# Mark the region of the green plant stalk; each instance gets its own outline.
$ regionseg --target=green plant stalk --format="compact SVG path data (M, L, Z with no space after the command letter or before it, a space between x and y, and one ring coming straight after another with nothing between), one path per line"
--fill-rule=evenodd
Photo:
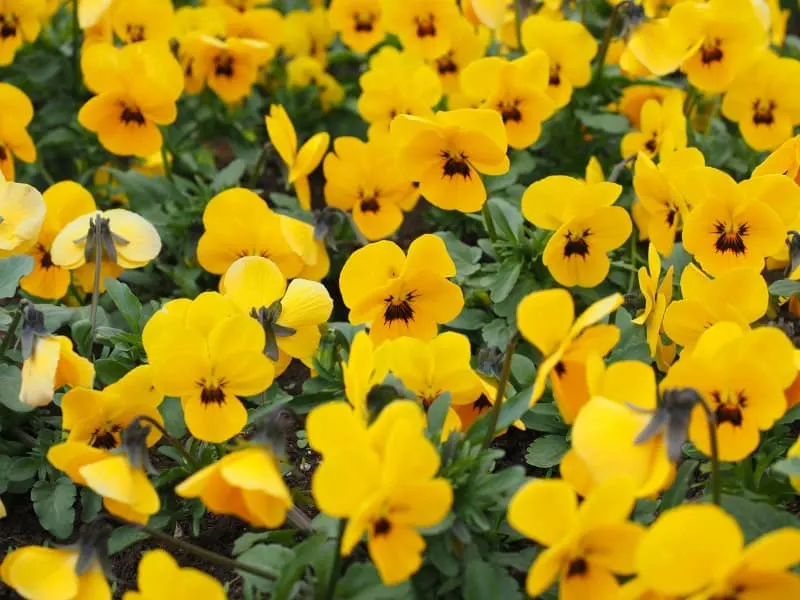
M151 537L167 545L172 547L194 555L213 564L229 569L243 571L270 580L274 580L278 578L274 573L260 569L260 568L222 555L212 551L207 550L196 545L176 538L156 529L143 525L132 523L116 517L108 516L118 522L132 526L146 533Z
M522 48L522 37L521 33L522 29L522 23L525 17L522 2L524 0L516 0L514 4L515 8L515 21L516 33L518 48Z
M706 414L709 431L711 462L711 490L712 500L715 505L721 506L721 485L720 470L719 449L716 418L714 413L705 399L701 397L700 401Z
M621 7L627 3L621 2L613 7L598 53L597 63L596 63L592 79L594 81L598 80L602 78L603 70L613 34L619 18Z
M140 415L133 421L144 422L158 430L162 434L163 438L181 454L191 466L194 470L198 470L202 467L193 456L185 449L181 443L168 433L164 427L152 418L144 415Z
M627 293L631 293L635 284L637 273L637 260L638 254L636 251L636 246L638 238L637 232L635 229L631 232L630 241L630 258L632 269L629 274L627 289Z
M494 438L498 422L506 387L510 377L511 365L513 356L518 340L518 334L514 333L506 348L504 360L498 385L496 398L489 417L489 425L482 445L485 449L490 447Z
M22 319L23 312L21 308L19 308L14 315L7 331L0 346L0 359L4 359L7 352L16 338L16 332Z
M161 150L161 156L165 174L167 178L171 181L173 180L172 165L169 160L169 156L167 148L166 143L162 143Z
M330 576L326 593L325 600L333 600L341 568L341 550L343 537L346 525L346 519L340 519L338 529L336 546L334 554Z
M97 310L99 302L100 292L100 280L101 276L103 251L100 236L96 234L95 253L94 261L95 263L95 270L93 283L92 296L90 308L90 346L89 354L92 355L91 346L94 342L96 328ZM99 231L99 226L95 225L97 231Z
M250 178L248 187L252 189L258 186L260 176L267 163L268 155L266 143L261 149L257 158L256 164L255 164Z
M73 62L74 84L74 94L76 101L80 102L80 88L82 78L80 64L80 28L78 14L78 10L79 0L73 0L72 23L73 35L72 46L73 54L72 58Z
M487 232L492 245L498 240L498 236L491 214L489 206L488 201L483 204L482 210L482 216L484 220Z

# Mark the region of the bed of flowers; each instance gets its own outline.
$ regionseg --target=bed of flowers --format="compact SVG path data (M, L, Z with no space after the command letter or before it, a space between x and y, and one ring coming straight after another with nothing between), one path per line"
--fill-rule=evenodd
M335 599L789 600L800 596L800 165L800 16L795 0L271 0L0 0L0 596L32 600Z

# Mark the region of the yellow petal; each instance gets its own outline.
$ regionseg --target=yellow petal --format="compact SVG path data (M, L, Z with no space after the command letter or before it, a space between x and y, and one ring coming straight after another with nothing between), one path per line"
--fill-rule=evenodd
M5 583L24 597L51 600L70 600L78 596L79 582L75 570L78 559L77 551L64 550L34 546L27 546L18 549L7 556L2 564L2 578Z
M294 164L297 153L297 139L294 127L285 110L282 105L272 105L270 109L270 115L265 118L268 134L272 143L285 163L291 168Z
M286 289L286 279L273 261L259 256L245 256L232 263L222 278L220 286L225 296L231 299L240 309L249 314L254 309L267 308L282 297Z
M525 297L520 303L517 310L517 322L522 335L546 355L552 354L555 350L568 336L574 320L574 305L570 293L566 290L558 288L533 293Z
M112 233L122 239L115 239L114 244L117 251L117 263L126 268L137 268L143 266L155 258L161 250L161 242L158 232L150 222L135 213L122 209L113 209L102 213L104 217L109 219Z
M555 479L540 479L526 483L511 499L508 510L508 521L512 527L527 537L545 546L555 546L564 538L576 522L577 514L577 497L573 489L564 481Z

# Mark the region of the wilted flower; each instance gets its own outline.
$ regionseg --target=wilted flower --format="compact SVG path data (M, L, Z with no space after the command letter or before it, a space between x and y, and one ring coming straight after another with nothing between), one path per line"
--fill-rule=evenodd
M597 52L598 44L589 31L580 23L573 21L554 21L544 16L533 15L526 18L522 25L522 44L528 53L538 49L544 50L549 59L548 91L557 109L568 104L574 88L587 85L591 77L591 61Z
M0 82L0 175L4 176L6 180L11 181L15 179L15 168L14 161L15 157L27 163L35 162L37 156L36 147L26 129L35 115L33 105L27 95L18 88L8 83ZM0 36L0 49L4 42ZM2 14L0 14L0 24L2 24Z
M288 285L281 271L271 260L257 256L249 256L238 259L226 271L220 283L220 290L244 312L255 318L264 330L265 340L264 351L269 359L275 362L276 377L284 371L293 358L308 361L316 352L321 339L320 326L330 318L333 307L333 302L326 288L320 283L303 279L294 279Z
M5 258L12 254L19 254L28 251L36 242L45 218L46 207L42 195L39 191L29 185L15 182L7 181L0 170L0 258Z
M311 210L311 194L308 180L308 176L319 166L329 146L330 138L328 132L319 132L306 141L299 150L297 136L293 125L282 105L271 105L270 114L265 118L266 126L271 142L288 168L287 183L293 184L301 206L306 210Z
M636 552L636 568L639 584L655 593L673 596L698 598L791 598L800 593L800 576L786 571L800 562L800 533L795 529L786 527L769 532L745 547L743 535L735 519L716 506L708 504L685 504L671 509L660 516L644 535Z
M624 298L619 294L614 294L594 303L575 319L573 298L567 290L557 288L532 293L521 300L517 310L517 323L522 335L545 356L536 373L531 399L531 406L543 395L548 375L552 386L554 397L566 422L570 424L589 398L586 373L586 362L590 355L605 356L616 344L620 335L617 326L597 323L621 306Z
M610 269L608 252L622 245L631 234L632 224L626 209L612 206L616 201L622 189L618 184L606 182L588 184L581 180L565 176L549 176L530 185L522 197L522 212L526 219L540 228L555 231L548 241L543 254L543 262L557 282L565 286L595 287L605 279Z
M425 340L433 338L437 332L437 324L449 322L459 314L464 304L463 294L459 286L447 280L456 274L455 266L441 238L426 233L414 240L409 247L407 257L394 242L382 241L369 244L350 255L340 274L339 284L344 303L350 309L349 321L354 324L368 324L373 341L379 343L386 339L408 336Z
M508 522L516 530L546 548L534 560L527 578L526 589L529 596L540 596L558 579L560 597L566 600L576 600L600 594L614 598L619 586L612 573L627 575L635 573L634 561L636 549L644 531L642 526L627 520L634 506L635 500L632 481L623 478L611 480L600 485L589 494L579 507L576 492L565 481L540 479L528 482L512 498L508 508Z
M225 590L220 582L206 573L197 569L189 567L181 568L177 562L163 549L148 550L143 554L138 567L138 591L127 591L122 595L122 600L160 600L171 597L177 597L190 591L207 600L226 600L227 596Z
M508 171L510 164L507 155L507 135L500 113L485 109L461 109L438 112L431 120L401 114L392 121L391 134L396 140L399 151L399 166L411 180L419 182L419 192L432 204L446 210L458 210L462 212L475 212L481 209L487 198L486 190L479 174L500 175Z

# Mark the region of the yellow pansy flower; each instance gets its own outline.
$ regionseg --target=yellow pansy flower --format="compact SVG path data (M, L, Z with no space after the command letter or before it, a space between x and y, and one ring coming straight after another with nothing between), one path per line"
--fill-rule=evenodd
M96 95L83 105L78 115L79 122L88 130L97 133L100 143L110 152L124 156L131 155L146 157L158 151L162 145L162 136L158 126L173 123L177 116L176 102L182 92L184 76L180 65L163 42L151 41L128 45L119 50L105 44L92 45L83 53L81 63L86 86Z
M32 120L34 115L33 105L27 95L18 88L8 83L0 82L0 174L10 181L15 179L15 168L14 161L15 157L27 163L32 163L36 160L37 152L32 139L26 129Z
M311 195L308 177L320 164L328 148L330 141L330 135L326 132L317 133L308 140L298 149L298 141L294 126L282 105L271 105L269 114L265 119L268 134L273 145L288 169L287 182L293 185L297 194L301 206L306 210L311 210Z
M370 335L377 344L387 339L407 336L425 340L433 338L437 332L437 324L449 322L459 314L464 304L463 294L459 286L447 279L456 275L455 266L441 238L426 233L414 240L409 247L407 256L394 242L382 241L369 244L350 255L340 274L339 285L344 303L349 309L349 321L353 324L367 324L370 328Z
M289 58L306 57L314 59L323 69L327 64L327 49L334 41L336 33L331 27L328 11L323 8L316 8L310 11L304 10L293 10L286 14L283 24L283 38L282 43L284 51Z
M555 107L547 93L549 71L547 54L540 50L535 50L511 62L499 57L488 57L473 62L465 68L461 76L461 89L468 96L482 102L479 106L497 111L502 118L506 130L509 146L519 149L526 148L538 140L541 133L541 123L553 114Z
M6 555L0 567L0 576L5 584L28 600L47 600L55 598L62 598L68 600L112 600L111 588L97 559L91 561L87 569L78 572L80 548L49 548L37 546L24 546L13 551Z
M522 300L517 309L517 321L521 334L542 353L544 360L537 370L531 397L531 405L535 404L543 395L548 375L552 386L554 397L566 422L571 423L589 398L586 374L586 361L591 354L605 356L616 344L620 335L617 326L597 323L621 306L624 298L619 294L614 294L592 304L576 320L572 297L568 291L558 288L531 293Z
M46 207L41 194L34 188L26 184L7 181L0 171L0 258L5 258L12 254L25 253L35 244L45 218Z
M456 3L451 0L411 0L403 2L397 2L390 0L382 0L384 21L389 32L396 34L405 49L428 59L434 59L447 51L450 45L453 28L460 17Z
M391 122L391 135L396 141L399 150L399 167L414 181L419 181L419 192L432 204L442 209L475 212L481 209L487 198L487 192L479 174L498 175L506 173L511 165L507 155L507 137L505 128L500 114L492 110L482 109L459 109L439 112L430 120L401 114Z
M381 0L334 0L330 3L329 14L330 23L333 30L339 32L343 43L356 52L364 54L384 39L386 34L382 18Z
M593 490L579 507L576 492L562 480L539 479L527 483L513 496L508 508L508 522L516 531L546 547L535 559L527 577L526 589L529 596L540 596L558 579L559 597L564 600L580 600L586 598L615 598L619 585L613 574L629 575L635 572L634 560L637 545L644 531L642 526L627 520L635 502L632 482L628 479L617 479L608 481Z
M156 388L167 395L180 397L187 427L192 435L202 440L217 443L224 442L241 432L247 421L247 411L238 396L250 396L260 393L270 386L274 378L275 369L272 362L264 354L266 339L263 327L244 313L228 305L230 301L217 294L210 293L199 296L188 306L182 324L179 317L161 316L142 339L154 371L153 376Z
M45 217L35 245L29 253L34 257L34 270L20 280L20 287L28 293L41 298L50 299L59 299L66 295L71 279L70 272L54 263L50 253L53 242L57 235L65 226L84 214L93 213L96 209L94 198L82 185L71 181L63 181L52 186L42 194L46 209Z
M693 388L699 392L715 416L720 460L736 462L745 458L755 451L760 441L760 431L769 429L786 411L787 404L783 391L791 385L797 373L793 345L783 332L775 328L763 327L747 332L733 322L721 322L710 327L701 336L691 352L684 351L659 386L662 391L680 388ZM698 405L693 409L689 430L689 439L707 456L710 451L710 445L707 416L702 406Z
M318 239L313 225L280 213L279 218L282 236L290 249L300 260L301 268L298 277L315 281L320 281L328 274L330 267L330 260L324 239ZM282 267L284 275L288 276Z
M676 71L685 60L695 53L702 42L697 36L690 37L694 31L682 29L675 21L665 16L661 18L645 19L632 27L625 50L620 58L620 64L625 70L641 76L664 76ZM637 67L641 67L642 73L638 73Z
M0 24L4 33L0 37L0 66L10 65L13 61L16 53L25 42L34 42L39 35L41 28L40 15L44 8L44 0L5 0L0 7Z
M73 344L69 337L34 334L34 340L29 355L26 351L22 368L22 380L19 399L22 403L36 407L45 406L52 402L54 391L66 385L73 387L91 386L94 379L94 369L91 362L77 354L73 349Z
M682 63L681 70L686 73L689 83L704 92L717 93L726 91L736 77L752 64L767 45L766 32L756 13L751 0L711 0L707 3L681 2L672 7L669 14L670 25L676 30L684 33L687 38L692 41L692 49L697 48Z
M672 509L661 515L645 533L636 552L636 567L639 584L655 593L704 600L719 598L743 599L750 598L792 598L800 594L800 577L787 571L800 561L800 532L790 528L778 529L765 534L745 547L744 538L735 519L716 506L708 504L686 504Z
M638 152L634 169L633 186L642 209L649 217L644 228L640 227L640 238L651 240L659 253L665 257L671 255L677 233L682 229L683 221L691 208L687 196L687 188L693 184L693 174L695 169L705 168L705 161L701 152L695 148L684 148L676 151L663 153L657 166L646 153Z
M409 195L411 181L396 166L396 154L388 140L381 138L364 142L354 137L339 137L334 142L334 153L329 153L324 160L325 185L324 190L326 204L352 213L353 221L364 236L371 241L388 237L398 229L403 221L403 211L401 207Z
M800 75L800 61L789 58L781 58L769 51L763 53L760 58L731 84L722 102L722 114L729 119L738 123L742 137L752 148L758 151L775 149L792 136L794 128L800 121L800 93L796 92L793 87L784 85L780 82L797 80Z
M111 8L111 21L113 30L116 35L124 44L135 43L150 40L166 43L174 36L175 30L174 12L171 0L137 0L136 2L124 1L114 2Z
M674 269L671 265L659 285L659 280L661 272L661 259L652 242L648 248L648 268L642 266L638 272L638 278L639 286L645 300L645 306L642 312L633 319L633 323L646 326L646 335L651 357L655 358L658 346L662 344L661 331L665 313L671 303L673 294L673 275Z
M323 63L311 56L298 56L290 61L286 66L287 78L290 88L305 88L313 85L319 91L319 100L323 111L328 111L333 107L340 104L344 100L345 92L341 84L329 73L325 71Z
M232 452L216 462L198 471L175 488L177 495L186 498L199 498L208 509L214 513L233 515L256 527L267 528L278 528L284 523L287 511L293 506L291 494L282 477L278 461L268 447L259 445Z
M484 56L485 51L490 41L490 37L485 30L476 29L467 19L463 18L457 21L453 27L448 50L434 59L427 61L431 66L435 68L438 73L444 92L449 95L455 94L461 89L459 80L464 68L474 61ZM449 105L450 109L459 107Z
M753 170L752 177L756 177L768 174L779 174L787 176L796 183L800 184L800 136L796 136L791 138L783 143L769 155Z
M395 585L404 581L420 568L426 543L416 529L432 526L440 522L450 509L453 499L452 488L447 480L435 477L440 465L440 458L435 448L423 433L425 421L420 408L410 401L394 401L382 411L369 429L345 403L329 403L317 408L309 415L306 426L310 445L324 456L312 479L312 494L322 513L348 519L342 540L341 553L348 556L366 533L368 551L384 584Z
M78 20L80 28L86 30L94 27L106 17L110 16L109 9L113 0L78 0Z
M683 230L683 242L685 247L708 273L714 275L738 266L746 266L760 270L766 257L776 254L784 243L787 223L783 222L780 215L771 205L764 201L762 183L772 184L758 181L770 176L757 177L749 182L736 183L729 175L716 169L706 168L693 170L691 181L685 190L687 200L693 208L685 219ZM777 202L781 198L772 198Z
M227 5L222 5L217 8L223 15L225 33L230 37L257 40L268 44L267 61L272 60L277 52L283 40L284 31L283 15L273 8L252 8L242 11Z
M203 36L224 37L227 31L225 23L221 13L217 8L209 7L203 7L184 6L175 11L175 19L177 50L175 54L184 71L184 87L187 94L197 94L204 88L206 76L204 58L206 50L203 41Z
M522 213L527 220L542 229L555 231L548 241L543 254L543 262L558 283L565 286L595 287L604 281L610 269L608 253L622 245L631 234L632 226L630 217L625 209L613 206L622 190L621 186L614 183L605 182L590 184L575 178L557 175L547 177L531 184L522 195Z
M144 553L139 563L137 579L138 591L127 591L122 595L122 600L161 600L178 597L189 592L208 600L226 600L227 596L225 590L220 582L211 576L197 569L188 567L183 568L163 549L154 549Z
M321 339L320 326L328 320L333 308L333 302L326 288L320 283L303 279L294 279L288 285L285 278L275 263L268 259L256 256L248 256L236 260L224 274L220 283L220 289L237 307L257 320L263 326L266 337L265 353L275 364L276 376L281 374L289 364L292 358L308 361L316 353Z
M584 181L589 184L592 184L604 182L606 179L602 166L599 161L595 156L591 156L585 168Z
M368 134L371 139L389 132L392 119L398 115L405 114L428 118L433 118L433 108L440 100L442 93L442 83L431 66L424 63L420 57L385 45L370 59L369 68L358 80L362 91L357 103L359 113L369 124Z
M220 38L202 34L199 38L199 47L193 68L197 70L197 76L203 75L209 88L213 90L227 104L236 104L249 94L259 75L259 68L272 57L273 51L270 45L260 40L232 37Z
M655 99L661 104L668 95L678 95L681 99L681 104L683 104L685 93L683 90L659 85L639 84L635 84L624 88L619 99L614 105L608 108L615 110L629 119L631 123L635 128L639 129L642 108L645 102L650 99Z
M304 261L290 245L289 238L284 234L289 229L292 233L296 228L287 222L284 230L284 220L269 208L264 200L251 191L243 188L232 188L214 196L206 206L203 215L204 232L198 241L197 254L198 261L205 270L214 274L223 274L234 261L243 256L257 256L268 257L278 265L285 277L290 278L299 276L304 267ZM294 237L303 237L298 232Z
M682 298L668 306L664 318L664 330L673 341L686 348L692 348L706 329L713 324L724 321L734 322L745 328L759 319L766 313L769 302L769 294L766 282L757 269L746 267L736 268L722 272L715 278L710 278L694 265L690 263L682 272L680 284Z
M75 484L85 486L103 497L103 506L113 515L134 523L146 524L150 517L158 512L160 505L160 499L155 489L141 466L134 465L128 453L113 453L107 450L96 448L84 443L67 441L53 446L48 450L47 459L56 468L66 473Z
M540 15L531 15L523 21L521 30L522 44L528 53L538 49L544 50L549 59L548 91L557 109L568 104L574 88L586 86L591 78L590 64L598 49L597 41L582 24L574 21L556 21Z
M642 106L638 131L632 131L623 136L620 147L622 156L626 158L636 155L641 152L651 157L687 147L686 119L683 113L681 98L677 95L669 95L660 103L654 99L648 99Z
M591 398L579 412L573 426L571 440L572 448L562 460L561 475L582 495L588 495L594 487L606 481L621 477L628 477L634 482L636 497L650 497L670 486L675 470L668 457L665 442L661 433L642 443L637 443L637 439L652 417L647 413L657 409L657 390L654 372L648 364L634 361L620 361L604 369L599 358L589 380Z

